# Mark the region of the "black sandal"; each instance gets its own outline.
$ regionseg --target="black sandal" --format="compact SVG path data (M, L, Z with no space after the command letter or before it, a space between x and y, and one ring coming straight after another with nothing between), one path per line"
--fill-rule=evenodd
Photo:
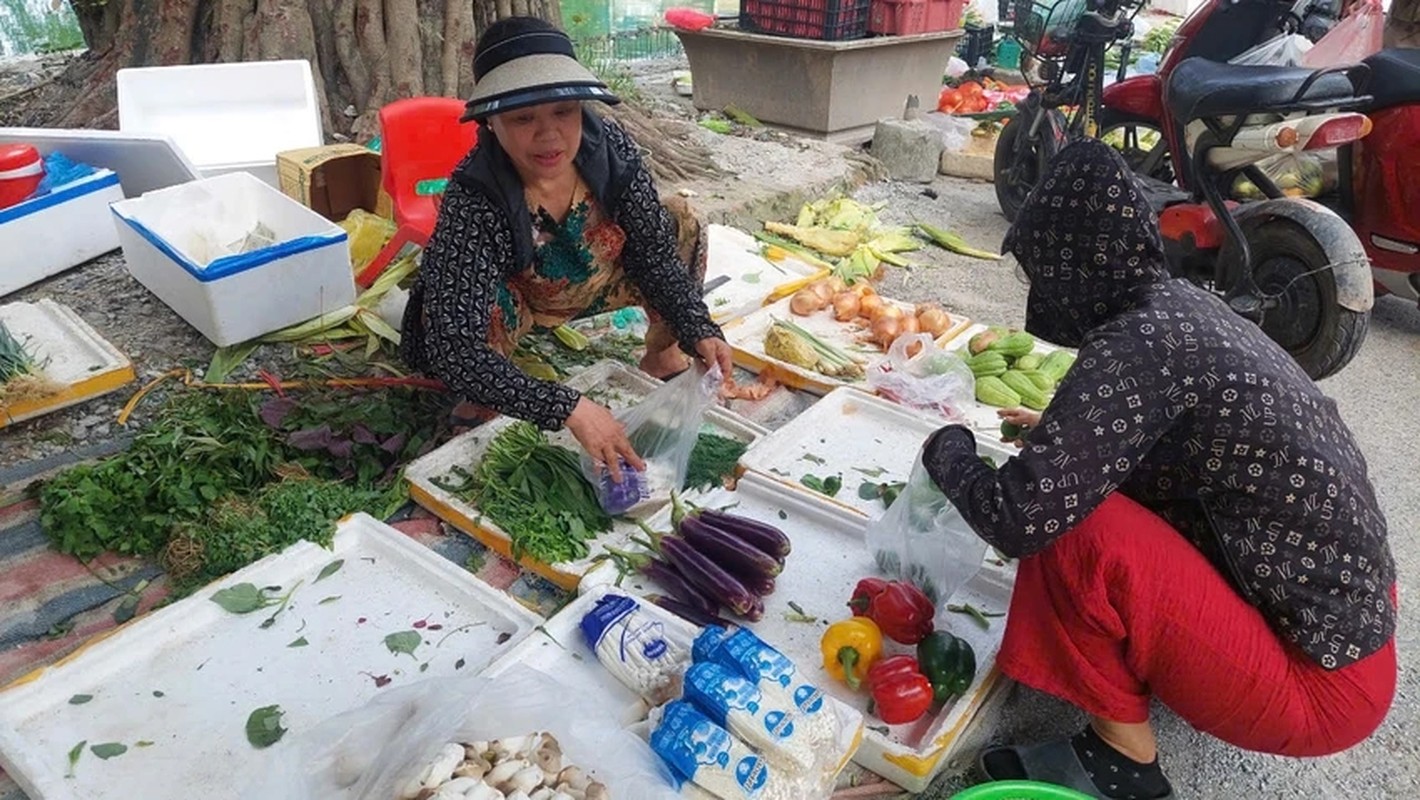
M989 780L1028 780L1050 783L1071 789L1098 800L1110 800L1094 783L1077 755L1070 739L1061 739L1033 745L996 747L983 750L978 759L978 768ZM1172 800L1173 794L1169 793L1156 800ZM1014 759L1014 763L1002 762L1006 759Z

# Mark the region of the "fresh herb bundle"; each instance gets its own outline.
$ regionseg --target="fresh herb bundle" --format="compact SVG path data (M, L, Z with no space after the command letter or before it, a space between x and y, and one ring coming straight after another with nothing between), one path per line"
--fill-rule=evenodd
M0 320L0 407L20 400L31 399L53 393L59 388L43 377L44 363L27 350L22 342L12 334L4 322Z
M589 554L588 540L611 528L612 520L601 508L593 488L582 474L579 456L568 449L549 443L544 434L529 422L516 422L493 438L483 458L473 472L456 467L445 477L434 479L434 484L477 506L478 510L510 537L514 557L527 556L543 563L554 564L583 558Z
M707 489L722 485L725 479L733 475L740 459L748 447L747 443L731 438L709 433L700 433L690 457L686 479L683 486L684 490Z

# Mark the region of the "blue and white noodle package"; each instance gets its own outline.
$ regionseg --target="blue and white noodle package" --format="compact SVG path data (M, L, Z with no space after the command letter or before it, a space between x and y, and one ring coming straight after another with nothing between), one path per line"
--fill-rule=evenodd
M688 648L671 635L662 621L642 610L636 600L620 594L606 594L581 620L580 627L586 642L606 669L623 684L655 706L678 694L678 680L690 662Z
M813 772L815 766L815 749L808 732L799 722L802 715L792 706L775 704L749 679L712 662L699 662L686 671L683 696L715 722L758 751L767 761L791 773Z
M692 646L693 661L716 663L754 682L770 703L797 710L800 715L800 725L812 741L823 744L836 741L843 726L821 690L801 677L793 662L743 627L731 632L709 625L697 638Z
M691 782L722 800L787 800L806 796L789 781L785 781L775 768L731 734L685 701L675 701L664 707L660 721L650 740L652 748L680 778Z

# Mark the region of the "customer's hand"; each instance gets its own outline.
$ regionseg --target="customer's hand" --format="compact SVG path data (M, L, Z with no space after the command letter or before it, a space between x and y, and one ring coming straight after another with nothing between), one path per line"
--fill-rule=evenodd
M1009 422L1025 429L1036 427L1039 423L1041 418L1040 412L1018 407L1019 408L997 410L998 416L1005 422ZM1014 443L1018 447L1024 447L1024 436L1009 438L1003 436L1001 441Z
M704 363L707 369L712 368L717 365L721 368L723 378L728 381L732 378L733 370L733 352L730 346L721 338L710 337L700 340L695 347L697 354Z
M588 455L609 471L614 483L621 483L623 477L621 467L622 460L636 470L644 470L645 464L635 451L626 435L625 428L608 409L583 396L564 424Z

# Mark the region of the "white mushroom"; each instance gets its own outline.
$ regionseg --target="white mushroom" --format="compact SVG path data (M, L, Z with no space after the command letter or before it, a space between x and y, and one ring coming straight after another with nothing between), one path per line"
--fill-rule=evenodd
M532 759L543 771L551 776L556 776L562 769L562 752L556 740L548 735L532 755Z
M439 788L439 792L452 792L456 793L461 797L472 789L484 783L480 778L467 777L457 777L443 784Z
M503 793L485 783L481 783L480 785L472 789L463 796L463 800L505 800Z
M558 785L556 794L554 796L555 800L584 800L584 792L568 784L564 783Z
M426 780L432 773L433 764L430 764L422 770L412 775L401 788L398 795L401 800L412 800L418 796L423 788Z
M580 767L573 765L569 765L558 774L557 779L559 783L564 783L575 789L584 790L590 785L591 780Z
M611 795L608 789L603 783L593 781L587 788L584 796L584 800L610 800Z
M464 750L462 746L455 743L445 744L431 766L428 776L423 780L423 788L436 788L450 780L454 771L464 760Z
M513 759L497 763L489 773L484 776L484 781L490 785L496 787L507 781L519 772L534 765L525 759Z
M543 770L535 765L531 765L519 771L502 783L493 784L509 795L520 792L525 794L534 790L542 784L544 780Z
M458 767L453 771L453 777L458 778L468 778L481 779L492 769L492 765L485 759L481 757L474 759L467 759Z
M555 790L549 787L545 786L531 793L529 800L551 800L555 794Z
M530 735L511 737L494 741L490 744L490 748L499 760L517 757L524 755L536 747L539 741L539 734L530 734Z
M520 791L516 791L506 795L506 800L531 800L530 796L526 792Z

